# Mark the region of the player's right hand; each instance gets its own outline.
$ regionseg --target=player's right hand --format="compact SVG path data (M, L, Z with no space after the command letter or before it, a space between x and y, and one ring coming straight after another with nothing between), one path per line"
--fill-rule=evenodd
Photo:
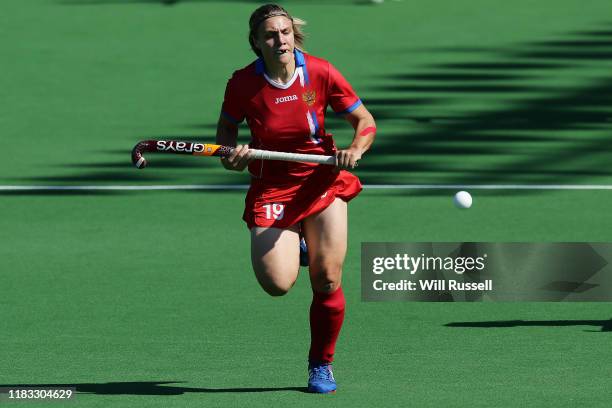
M243 171L253 159L248 145L237 145L228 156L221 158L221 162L224 167L229 170L238 171Z

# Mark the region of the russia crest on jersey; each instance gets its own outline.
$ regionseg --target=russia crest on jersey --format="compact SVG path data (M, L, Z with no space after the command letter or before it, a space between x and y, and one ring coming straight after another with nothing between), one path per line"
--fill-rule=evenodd
M310 107L311 107L315 104L316 100L316 92L313 90L307 90L303 93L302 97L303 101Z

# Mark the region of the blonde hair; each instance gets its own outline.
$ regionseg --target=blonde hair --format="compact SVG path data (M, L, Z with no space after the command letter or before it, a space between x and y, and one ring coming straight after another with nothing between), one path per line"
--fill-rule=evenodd
M257 35L257 31L261 23L267 19L272 17L281 16L288 18L292 21L293 30L296 47L303 50L305 35L302 28L307 22L301 19L292 17L284 8L276 4L267 4L260 7L253 12L249 20L249 42L252 50L257 56L261 56L261 51L255 46L255 39Z

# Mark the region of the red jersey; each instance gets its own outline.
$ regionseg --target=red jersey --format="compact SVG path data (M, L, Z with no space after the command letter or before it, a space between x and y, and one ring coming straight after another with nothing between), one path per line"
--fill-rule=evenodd
M296 66L295 73L289 82L282 84L273 81L266 75L263 59L260 58L246 67L235 72L227 85L222 111L223 116L234 123L238 123L245 119L251 131L250 147L267 150L326 155L334 155L335 145L331 136L325 132L325 114L328 104L336 113L343 114L349 113L362 104L360 100L344 77L328 61L303 53L296 48L294 52ZM272 182L291 182L308 176L317 168L317 164L296 163L276 161L262 161L256 160L249 165L249 171L254 178Z
M293 77L285 84L276 83L266 75L264 62L261 58L244 68L235 72L228 82L221 114L233 123L239 123L245 119L251 131L249 147L277 151L327 155L335 155L336 148L331 135L325 132L325 114L328 104L337 114L348 114L361 105L360 100L344 77L327 61L303 53L297 48L294 52L296 67ZM249 166L252 182L245 203L244 219L250 228L256 226L286 228L315 213L322 211L333 202L336 197L349 201L361 191L361 185L357 177L346 171L335 173L332 166L304 163L254 160Z

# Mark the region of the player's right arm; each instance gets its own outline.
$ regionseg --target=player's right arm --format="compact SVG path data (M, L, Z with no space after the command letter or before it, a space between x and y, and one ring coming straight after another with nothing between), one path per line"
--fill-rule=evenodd
M244 97L242 90L244 87L240 85L241 78L237 70L227 83L220 116L217 127L216 143L222 145L235 147L229 156L221 158L221 163L227 170L242 171L247 167L251 159L248 145L237 145L238 128L238 124L244 120L245 116L245 110L243 105Z
M221 158L221 162L224 167L229 170L242 171L247 167L250 161L252 161L248 145L237 145L238 126L227 119L221 114L217 125L216 144L235 147L229 156Z

